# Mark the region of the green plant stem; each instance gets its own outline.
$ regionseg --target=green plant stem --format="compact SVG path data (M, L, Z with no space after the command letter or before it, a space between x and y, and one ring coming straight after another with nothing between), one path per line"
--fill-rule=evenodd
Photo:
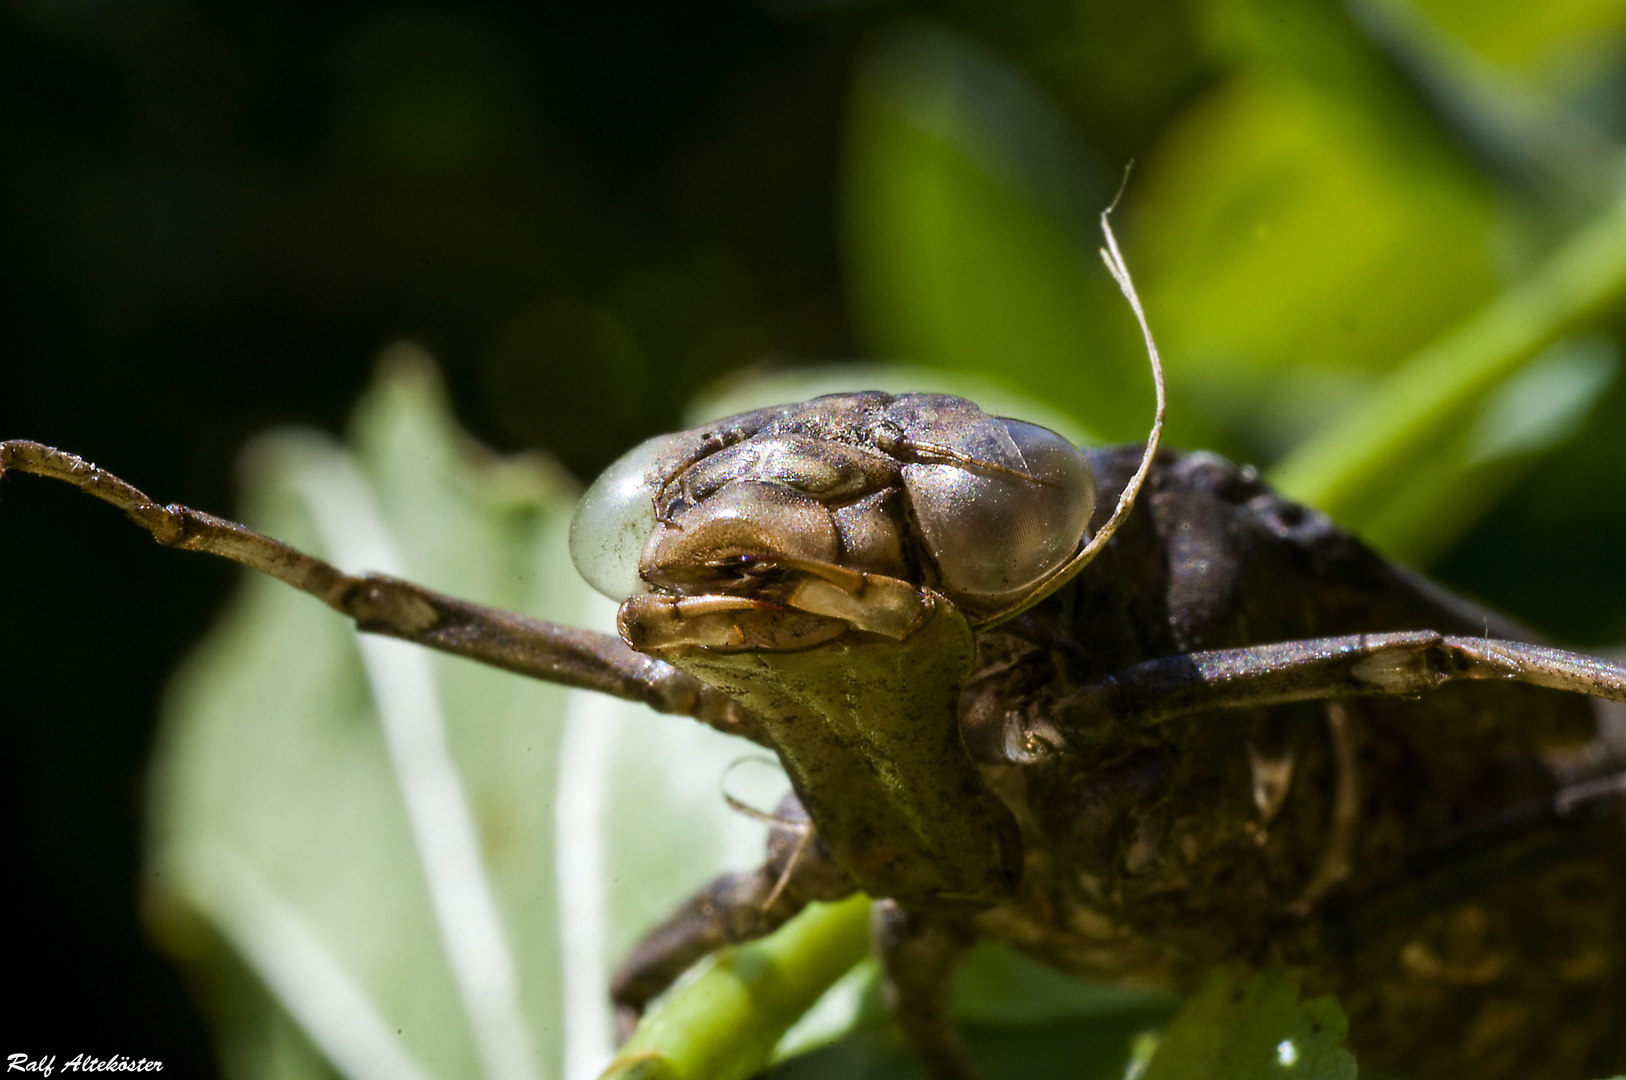
M696 980L673 991L641 1024L602 1075L600 1080L745 1080L764 1069L782 1035L838 979L869 952L869 899L861 894L833 904L814 904L769 937L727 950Z
M1418 455L1425 453L1439 427L1473 404L1549 344L1615 305L1626 291L1626 198L1621 199L1563 244L1524 282L1505 290L1479 312L1407 361L1364 401L1347 411L1337 422L1295 448L1272 470L1271 481L1284 495L1317 506L1336 519L1359 527L1361 516Z

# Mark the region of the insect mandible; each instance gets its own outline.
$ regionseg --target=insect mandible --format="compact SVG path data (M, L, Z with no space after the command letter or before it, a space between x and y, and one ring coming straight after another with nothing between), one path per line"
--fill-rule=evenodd
M633 953L615 984L616 1001L629 1019L695 960L724 944L770 932L807 903L864 890L875 898L876 942L901 1025L937 1076L970 1071L944 1007L948 974L977 936L999 938L1066 970L1110 980L1189 985L1211 964L1238 959L1284 967L1307 988L1343 996L1364 1061L1432 1074L1586 1075L1618 1064L1623 972L1618 761L1595 755L1582 772L1557 754L1594 733L1584 694L1626 700L1626 671L1599 661L1520 642L1523 632L1382 561L1324 519L1272 495L1251 473L1212 456L1077 450L1041 427L986 416L968 401L936 395L850 394L756 412L646 443L609 470L583 502L572 545L585 576L622 603L622 641L484 608L385 577L351 575L241 526L147 496L73 456L25 441L0 444L0 466L59 478L120 507L163 544L230 557L316 595L361 626L534 676L644 701L774 747L794 782L764 868L717 881Z

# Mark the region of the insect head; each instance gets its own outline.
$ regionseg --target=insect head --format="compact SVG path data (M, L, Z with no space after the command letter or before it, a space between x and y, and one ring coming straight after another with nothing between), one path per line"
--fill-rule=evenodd
M932 588L972 618L1008 605L1075 553L1095 503L1094 479L1082 453L1053 431L1021 421L989 417L969 401L947 395L855 393L741 414L705 428L650 439L621 458L592 485L572 526L572 554L584 578L614 600L651 593L675 599L710 647L774 647L765 639L749 638L750 616L719 614L752 608L699 604L698 597L729 598L825 617L816 634L832 637L850 628L901 638L911 627L899 621L897 590L873 583L880 576ZM794 636L775 639L783 647L805 647L812 642ZM722 626L732 618L741 634L732 644Z
M1015 886L1022 847L1009 812L987 789L961 742L958 698L973 659L972 621L1009 608L1074 558L1095 504L1095 481L1082 453L1047 428L985 415L971 402L948 395L838 394L731 417L712 426L649 440L618 461L588 491L572 525L572 557L588 582L622 603L617 621L627 642L734 696L759 716L822 840L867 892L920 905L995 903Z
M1156 452L1165 406L1158 354L1105 213L1103 257L1142 325L1157 392L1157 412L1141 464L1105 525L1085 542L1097 492L1085 455L1053 431L1021 421L988 416L968 400L948 395L849 393L740 414L712 425L649 440L615 463L586 493L571 526L571 555L585 580L620 603L617 626L627 643L730 695L758 717L821 841L864 891L912 907L996 904L1016 888L1023 850L1011 810L987 788L961 737L958 704L975 656L972 626L990 626L1037 602L1079 572L1125 519Z

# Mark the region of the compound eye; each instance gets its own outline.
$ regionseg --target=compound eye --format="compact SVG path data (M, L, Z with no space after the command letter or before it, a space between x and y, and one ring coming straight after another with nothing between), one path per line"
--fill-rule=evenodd
M1012 470L950 464L911 464L902 470L923 540L938 566L943 591L970 614L995 609L1015 599L1069 559L1078 548L1094 508L1096 492L1093 474L1082 452L1053 431L1026 422L1000 418L1021 455L1023 476Z
M656 525L654 498L674 466L681 463L696 439L693 431L653 437L624 454L593 482L579 503L571 524L569 544L572 560L581 576L597 591L618 602L651 588L639 575L639 558Z

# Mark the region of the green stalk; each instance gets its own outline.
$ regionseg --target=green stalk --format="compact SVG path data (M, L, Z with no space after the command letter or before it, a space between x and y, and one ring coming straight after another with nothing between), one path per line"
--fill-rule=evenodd
M1272 469L1271 483L1286 496L1318 507L1336 519L1359 527L1362 515L1429 446L1434 434L1548 345L1614 306L1626 291L1626 198L1620 200L1563 244L1525 281L1502 292L1479 312L1408 360L1364 401L1347 411L1337 422L1295 448Z
M693 982L675 989L645 1018L599 1080L746 1080L766 1067L780 1038L835 981L869 953L869 900L862 893L834 904L814 904L769 937L726 950Z

